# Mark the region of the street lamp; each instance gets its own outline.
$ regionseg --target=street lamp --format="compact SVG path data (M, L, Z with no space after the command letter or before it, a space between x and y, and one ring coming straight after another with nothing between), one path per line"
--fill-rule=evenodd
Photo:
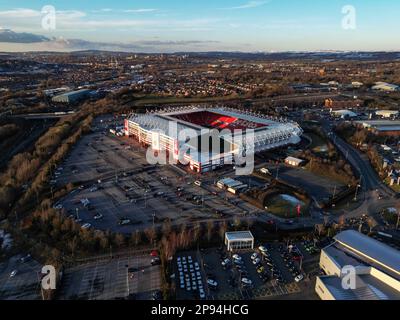
M357 201L358 191L360 187L361 189L361 186L362 185L358 184L356 189L354 201Z
M129 281L129 267L128 265L124 266L126 267L126 285L127 293L127 297L128 299L130 294Z

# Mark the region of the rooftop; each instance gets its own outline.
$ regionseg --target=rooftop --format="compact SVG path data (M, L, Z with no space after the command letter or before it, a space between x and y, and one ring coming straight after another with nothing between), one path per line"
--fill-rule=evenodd
M386 284L377 278L370 274L363 275L357 275L356 284L357 289L353 290L347 290L343 289L342 284L342 280L340 277L332 276L320 277L320 279L323 283L329 290L336 300L400 300L399 292L390 286Z
M249 231L240 231L238 232L227 232L225 235L226 239L227 239L230 241L241 241L254 240L254 238L251 232Z
M399 279L400 277L400 252L383 243L358 232L353 230L348 230L338 234L335 238L336 241L353 252L364 261L384 271L388 271L393 274Z

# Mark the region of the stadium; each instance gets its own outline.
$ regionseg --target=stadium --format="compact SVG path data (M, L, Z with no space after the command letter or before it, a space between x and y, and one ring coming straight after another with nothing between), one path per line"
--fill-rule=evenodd
M227 164L235 164L235 156L242 152L249 153L256 153L298 143L303 132L297 123L281 119L274 118L263 115L241 110L219 107L212 108L194 107L170 108L159 111L148 112L144 114L132 114L125 121L124 129L125 135L137 139L141 144L151 146L154 151L165 151L176 160L183 154L185 162L189 164L192 171L202 173L214 170ZM206 136L207 141L211 136L210 132L219 132L220 143L211 147L200 144L193 144L193 139L189 139L185 134L180 133L189 131L196 133L199 141ZM246 135L240 148L232 136L239 130L245 132L254 132L254 135ZM172 126L174 130L170 131Z

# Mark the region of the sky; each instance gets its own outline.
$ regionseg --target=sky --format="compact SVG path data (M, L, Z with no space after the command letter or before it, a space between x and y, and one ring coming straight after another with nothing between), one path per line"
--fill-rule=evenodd
M28 32L43 35L50 38L79 39L88 41L114 43L140 43L162 51L269 51L369 50L373 51L388 50L400 50L399 32L400 28L400 1L396 0L256 0L194 0L68 0L0 0L0 27L19 32ZM42 24L43 17L42 8L47 5L53 6L56 11L55 29L43 29ZM346 28L343 27L343 18L348 18ZM350 11L342 12L346 6L351 6ZM0 50L6 46L0 42Z

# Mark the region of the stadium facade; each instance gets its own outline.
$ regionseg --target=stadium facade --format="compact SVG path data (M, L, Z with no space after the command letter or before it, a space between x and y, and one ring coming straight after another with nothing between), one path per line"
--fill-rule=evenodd
M144 114L132 114L125 121L124 129L125 135L137 139L141 144L151 146L154 151L164 151L176 160L183 158L193 171L200 173L211 171L226 164L235 164L236 155L244 153L251 154L299 143L303 132L299 125L294 122L245 111L221 107L209 108L193 107L169 108L159 111L148 112ZM223 147L209 149L200 144L192 143L198 138L208 141L216 131L218 133L218 137L223 143Z

